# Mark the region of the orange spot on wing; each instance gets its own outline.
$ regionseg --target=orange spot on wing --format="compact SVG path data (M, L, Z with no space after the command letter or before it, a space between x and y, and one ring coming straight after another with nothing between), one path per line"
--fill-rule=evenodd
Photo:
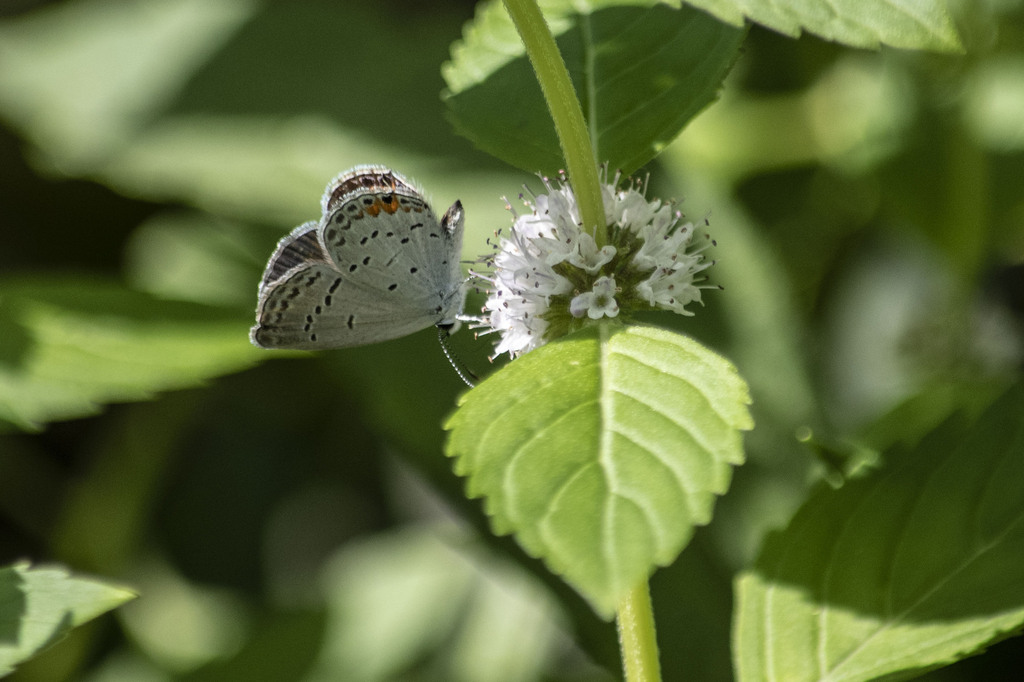
M390 201L386 203L382 203L382 209L386 212L390 214L394 214L399 208L399 203L396 195L392 194Z
M397 212L400 207L397 196L392 195L390 201L382 201L380 197L375 197L372 204L364 209L365 213L376 218L382 211L388 214L393 214Z

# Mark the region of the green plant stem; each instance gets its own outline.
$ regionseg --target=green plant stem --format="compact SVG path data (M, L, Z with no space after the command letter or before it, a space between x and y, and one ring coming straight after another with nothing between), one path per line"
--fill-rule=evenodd
M552 117L565 161L569 179L576 197L584 229L590 231L600 249L606 242L606 228L603 203L598 176L598 167L581 106L554 38L535 0L504 0L504 4L522 40Z
M661 679L653 613L648 585L644 581L627 594L619 605L617 615L617 625L625 678L626 682L653 682Z

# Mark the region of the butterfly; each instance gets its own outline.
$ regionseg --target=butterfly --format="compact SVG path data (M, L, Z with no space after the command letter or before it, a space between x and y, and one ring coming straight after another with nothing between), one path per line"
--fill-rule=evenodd
M382 166L357 166L329 182L321 201L321 220L303 223L280 241L268 263L259 286L256 322L250 333L251 342L260 348L315 350L359 346L401 337L435 324L442 339L457 328L465 299L465 286L459 263L463 238L464 212L458 200L438 220L419 189L399 173Z

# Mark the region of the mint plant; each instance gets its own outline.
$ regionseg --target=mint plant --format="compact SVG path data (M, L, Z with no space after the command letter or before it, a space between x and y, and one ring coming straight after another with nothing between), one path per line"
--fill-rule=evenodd
M725 494L732 466L744 461L737 431L751 428L747 388L730 364L683 336L623 323L641 300L686 313L686 304L701 299L692 277L706 266L686 251L693 225L677 226L681 215L615 185L599 185L594 168L603 159L632 168L657 153L657 141L678 131L649 125L669 106L643 84L667 72L679 78L676 50L625 39L622 32L603 33L603 11L616 9L615 26L657 23L661 32L701 36L687 45L715 43L714 34L729 35L719 25L705 25L694 10L637 9L635 18L615 3L551 4L552 22L568 22L580 36L578 96L540 8L531 0L505 0L504 7L515 26L538 79L568 171L568 182L534 198L497 245L481 327L501 335L495 351L531 355L510 365L463 398L450 423L449 449L473 496L483 497L496 532L513 534L522 545L576 587L604 617L616 612L626 680L660 680L650 600L643 582L655 568L673 562L698 525L710 522L715 495ZM870 652L869 643L891 652L885 629L920 631L907 623L924 603L902 609L889 604L905 600L898 584L869 585L888 596L878 622L857 631L825 592L805 599L808 618L833 613L832 630L807 623L806 648L776 640L775 631L789 632L800 623L793 608L772 604L778 574L760 577L756 572L741 579L734 656L741 679L867 679L950 661L966 647L960 639L923 654L937 634L900 634L912 646L898 655ZM827 37L851 43L956 49L960 48L939 6L853 6L833 9L843 20L828 22ZM482 10L448 70L450 115L477 144L514 163L550 163L551 157L519 149L507 155L508 134L489 135L495 121L459 101L468 81L459 72L497 74L494 55L475 62L473 48L487 37L511 36L496 1ZM728 48L715 52L672 93L694 113L717 88L735 53ZM789 16L767 6L748 11L751 18L788 33L822 27L815 3L792 3ZM1015 513L992 532L997 539L980 554L1000 553L1022 517ZM827 574L842 567L854 576L868 566L834 555L821 569ZM990 624L975 642L1020 628L1019 611L998 627ZM626 266L651 262L652 280L626 283ZM607 117L604 103L625 101L616 88L632 95L630 113ZM952 576L939 572L920 588L930 599ZM706 4L724 19L741 20L743 9ZM609 121L630 128L628 137L607 134ZM969 551L959 555L965 566L988 559ZM847 587L854 605L875 596ZM1016 434L1000 452L1024 451ZM788 561L804 570L806 547ZM489 78L478 75L473 87L487 91ZM722 43L739 50L738 31ZM504 59L517 52L505 41ZM684 126L685 116L666 125Z
M1024 58L1015 3L944 3L939 0L486 1L476 4L72 1L6 9L0 19L0 157L5 246L0 252L0 626L0 669L15 681L72 679L361 680L737 680L1008 679L1021 667L1024 423L1020 193ZM335 352L262 352L248 343L258 280L275 242L312 213L325 181L347 167L381 163L415 180L434 209L462 201L470 293L454 349L481 380L467 391L426 334Z

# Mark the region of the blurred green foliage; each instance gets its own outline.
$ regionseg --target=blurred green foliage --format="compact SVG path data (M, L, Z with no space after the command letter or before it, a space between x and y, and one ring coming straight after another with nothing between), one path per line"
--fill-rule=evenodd
M441 424L462 388L428 332L376 346L314 355L257 352L246 339L264 260L279 237L315 213L326 180L358 163L385 163L419 180L439 207L461 198L467 212L466 259L488 251L486 239L509 222L502 199L533 179L477 151L446 124L440 67L474 10L473 3L71 0L22 4L0 20L0 430L0 566L20 558L53 561L137 587L142 598L76 633L14 674L14 680L611 680L619 669L614 630L509 539L490 536L478 502L468 502L441 449ZM718 258L705 308L693 319L650 318L694 336L736 362L752 389L757 428L746 437L748 462L680 559L652 579L665 679L730 679L729 630L734 572L752 561L767 529L784 526L816 477L855 468L843 454L914 442L956 410L976 411L1021 374L1024 300L1024 3L993 0L954 6L964 55L852 50L811 37L795 40L753 27L721 97L650 165L652 194L680 198L692 220L708 215ZM997 680L1022 667L1020 638L932 675L935 680ZM461 332L453 341L469 366L486 374L490 343Z

